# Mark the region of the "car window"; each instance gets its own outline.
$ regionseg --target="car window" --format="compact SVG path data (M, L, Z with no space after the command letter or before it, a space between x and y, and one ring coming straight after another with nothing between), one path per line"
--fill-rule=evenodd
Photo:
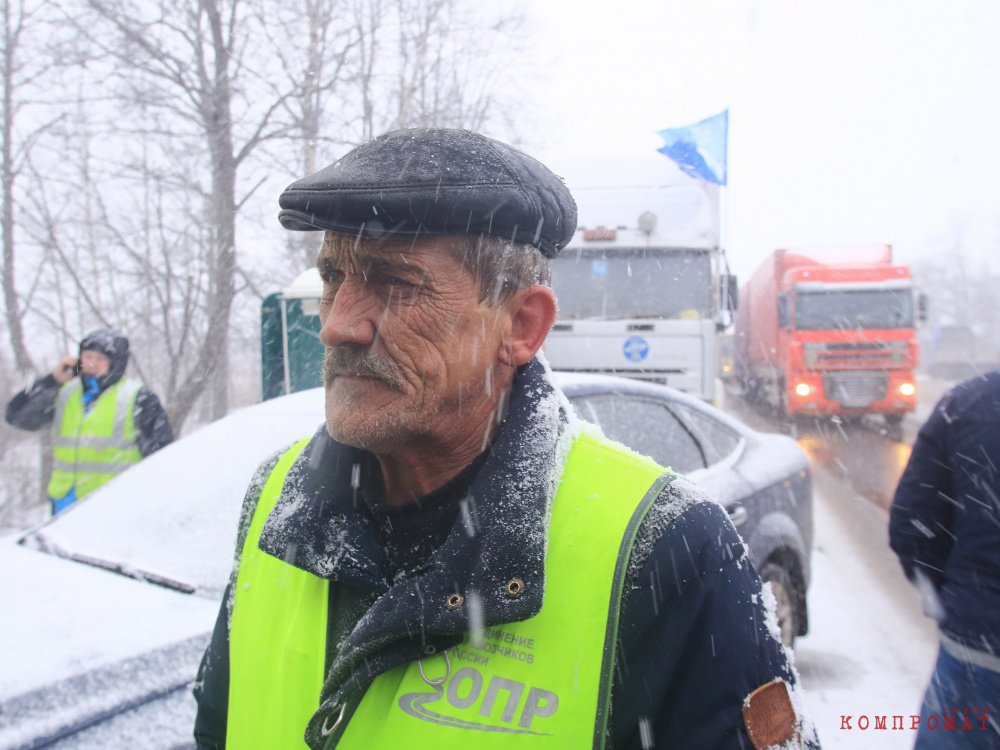
M582 417L592 419L608 437L627 445L637 452L650 457L658 463L683 473L705 468L706 463L701 447L686 427L661 403L654 400L616 394L607 396L591 396L573 400Z
M739 434L718 420L696 409L683 404L671 404L671 409L687 423L703 447L706 455L706 460L710 466L726 458L739 446L741 438Z

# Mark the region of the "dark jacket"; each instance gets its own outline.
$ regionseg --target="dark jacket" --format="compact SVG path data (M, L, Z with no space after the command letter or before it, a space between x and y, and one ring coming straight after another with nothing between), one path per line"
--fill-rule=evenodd
M464 611L447 611L443 604L452 590L480 591L484 626L528 619L539 611L544 587L544 540L550 475L567 422L562 400L545 378L541 365L534 361L520 370L505 419L472 486L474 535L466 534L462 518L423 568L391 584L384 578L385 556L363 503L356 503L351 481L362 452L331 441L322 428L291 469L278 504L265 526L260 549L337 583L330 601L345 600L342 591L367 592L370 605L362 622L355 615L345 633L328 634L327 678L319 709L305 734L311 747L321 747L318 728L334 704L346 701L348 714L357 706L364 689L378 674L421 657L429 646L438 651L460 644L469 628ZM742 718L743 700L756 688L778 677L793 684L795 679L785 651L766 626L760 580L749 561L746 548L723 511L681 478L668 483L640 528L627 573L612 701L609 748L649 748L640 737L652 738L655 747L751 748ZM195 732L200 748L224 748L228 679L228 591L195 685L199 709ZM241 542L269 467L264 467L248 492L240 535ZM524 594L513 601L501 595L503 583L516 576L524 582Z
M901 477L890 512L889 538L907 576L912 580L923 574L936 590L943 614L939 627L944 634L970 648L995 655L1000 654L1000 371L994 371L959 384L944 395L918 434L909 462Z
M47 375L16 394L7 405L5 419L12 427L34 431L52 424L55 414L55 404L60 385L52 375ZM173 434L166 415L157 396L145 386L137 393L134 413L138 447L144 458L172 442ZM116 381L100 384L102 393Z

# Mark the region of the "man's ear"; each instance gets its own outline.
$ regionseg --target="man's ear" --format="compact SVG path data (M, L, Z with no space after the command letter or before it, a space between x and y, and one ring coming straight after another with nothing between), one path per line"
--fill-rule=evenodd
M518 367L529 362L542 345L550 329L556 320L557 306L554 294L548 286L535 285L520 291L506 302L511 315L511 328L509 337L501 348L500 358L503 363L514 367Z

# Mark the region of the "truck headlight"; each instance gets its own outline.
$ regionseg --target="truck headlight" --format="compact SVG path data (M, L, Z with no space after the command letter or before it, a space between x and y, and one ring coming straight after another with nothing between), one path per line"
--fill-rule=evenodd
M795 387L794 391L796 395L800 397L804 397L809 396L812 391L812 389L810 385L806 383L798 383Z
M916 388L914 384L909 382L904 382L898 386L898 392L902 395L908 397L914 396L916 392Z

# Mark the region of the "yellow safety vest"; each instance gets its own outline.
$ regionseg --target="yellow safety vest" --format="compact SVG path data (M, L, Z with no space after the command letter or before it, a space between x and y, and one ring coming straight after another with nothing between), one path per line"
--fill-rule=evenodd
M99 395L89 411L85 411L82 393L83 387L81 378L74 378L61 387L56 398L56 409L52 427L53 441L53 469L48 488L49 497L56 499L62 498L75 486L77 499L82 498L143 458L138 446L134 418L135 401L142 383L128 379L120 380Z
M636 529L670 476L655 463L591 436L580 436L570 451L552 509L545 561L545 591L541 612L526 621L495 626L442 653L400 666L375 678L336 743L337 748L511 748L603 748L606 734L622 586ZM244 544L237 575L230 632L230 678L226 750L257 748L305 748L304 729L317 709L324 676L329 582L264 553L257 547L264 522L275 505L289 468L308 441L302 441L284 454L266 482ZM335 713L325 724L333 748Z

